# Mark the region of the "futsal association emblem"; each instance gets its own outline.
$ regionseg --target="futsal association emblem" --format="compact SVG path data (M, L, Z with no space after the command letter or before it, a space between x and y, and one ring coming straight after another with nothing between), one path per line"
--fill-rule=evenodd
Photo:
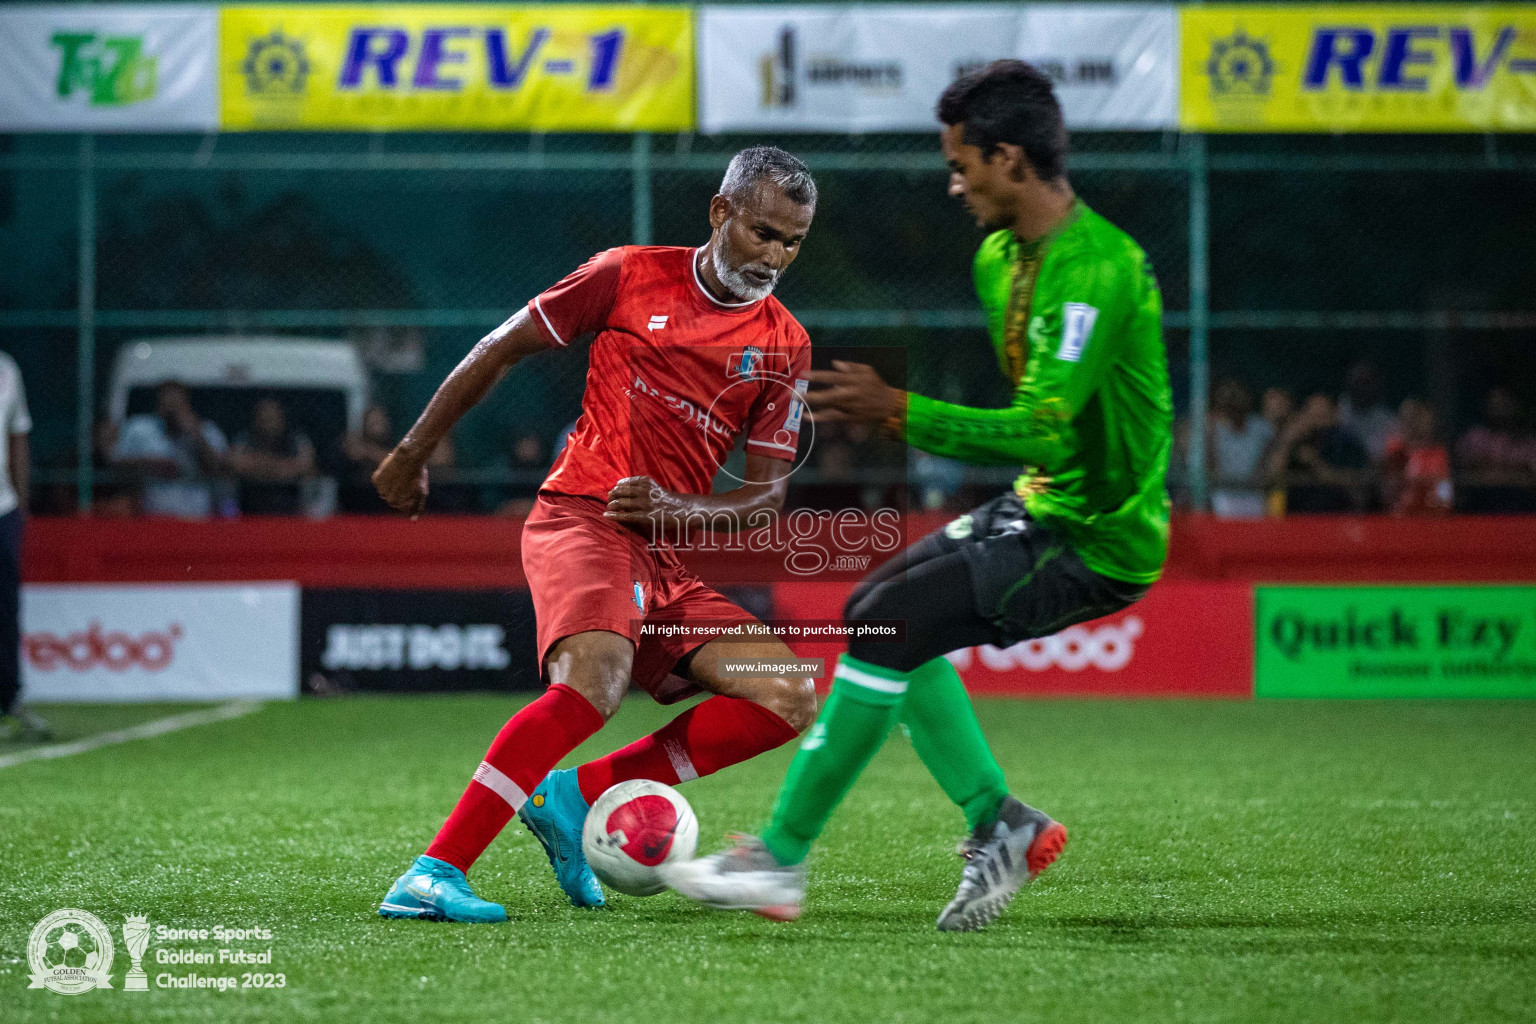
M96 988L111 988L110 973L115 951L111 932L96 916L78 909L61 909L45 917L33 928L28 943L28 961L31 971L29 988L43 988L60 995L80 994Z

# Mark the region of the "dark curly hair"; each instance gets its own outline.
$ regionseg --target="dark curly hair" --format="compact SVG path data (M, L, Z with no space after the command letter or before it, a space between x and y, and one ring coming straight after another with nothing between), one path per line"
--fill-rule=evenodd
M1065 176L1068 136L1060 106L1049 78L1035 67L1021 60L997 60L981 69L958 78L942 93L937 106L937 118L947 126L963 125L962 141L980 148L984 156L990 156L1002 142L1020 146L1038 176L1048 182Z

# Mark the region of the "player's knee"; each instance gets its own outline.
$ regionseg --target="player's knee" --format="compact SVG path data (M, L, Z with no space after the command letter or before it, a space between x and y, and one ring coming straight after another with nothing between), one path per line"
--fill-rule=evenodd
M797 732L804 732L816 719L817 703L814 679L808 677L790 678L786 677L772 680L773 687L772 702L764 704Z
M617 711L627 687L627 674L621 678L602 671L574 677L566 684L586 698L599 713L605 721L611 718Z
M593 642L562 642L551 651L546 662L546 675L552 684L564 684L582 695L606 721L616 712L629 685L633 661L633 649L624 638L613 637L620 643L607 642L604 637Z

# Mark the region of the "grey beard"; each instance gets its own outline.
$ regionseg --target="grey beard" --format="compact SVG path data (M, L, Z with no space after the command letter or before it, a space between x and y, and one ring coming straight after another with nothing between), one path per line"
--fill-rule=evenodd
M755 302L767 297L775 288L777 281L777 274L765 285L753 285L739 271L728 264L722 252L724 246L722 237L722 243L711 248L711 257L715 271L722 284L735 296L745 302Z

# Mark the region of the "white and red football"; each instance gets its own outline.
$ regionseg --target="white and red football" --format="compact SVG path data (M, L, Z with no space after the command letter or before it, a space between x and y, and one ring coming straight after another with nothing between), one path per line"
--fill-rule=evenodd
M583 829L583 851L593 871L605 885L631 896L652 896L666 888L659 869L666 863L692 859L697 847L698 824L690 805L674 788L651 780L628 780L609 788L592 805Z

